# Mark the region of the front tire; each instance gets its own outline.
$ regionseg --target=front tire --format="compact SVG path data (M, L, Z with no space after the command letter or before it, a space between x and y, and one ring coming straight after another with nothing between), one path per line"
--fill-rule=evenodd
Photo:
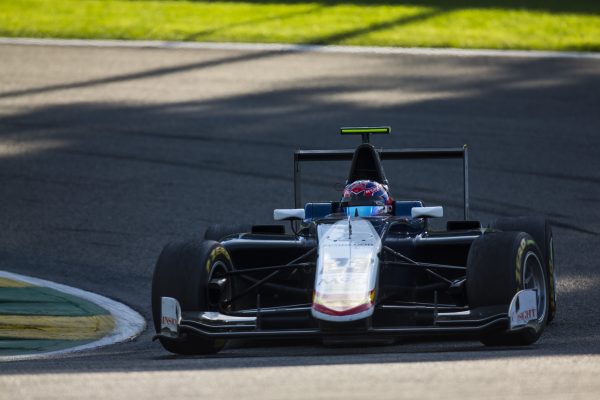
M546 267L549 278L547 281L547 289L549 294L550 300L548 318L548 324L555 318L557 306L556 297L556 272L554 262L554 256L553 235L550 223L545 218L539 217L503 217L497 219L491 224L491 228L506 231L525 232L532 236L539 248Z
M487 346L510 345L517 346L531 344L538 340L547 322L549 311L549 298L547 288L548 275L538 246L529 234L522 232L496 232L485 234L474 241L469 252L467 264L467 294L470 307L474 308L500 305L505 306L507 310L512 299L518 291L526 289L536 289L538 294L538 318L540 329L536 331L529 329L514 332L506 331L496 331L483 334L479 339Z
M208 283L213 274L223 274L231 269L231 261L227 252L219 243L212 241L190 241L188 242L167 244L161 253L155 267L152 283L152 310L154 326L157 333L160 331L161 297L171 297L176 299L180 304L182 311L217 311L218 305L209 298ZM171 340L164 338L159 338L161 345L169 352L186 355L212 354L221 350L225 344L225 340L201 337L188 334L184 334L180 340Z

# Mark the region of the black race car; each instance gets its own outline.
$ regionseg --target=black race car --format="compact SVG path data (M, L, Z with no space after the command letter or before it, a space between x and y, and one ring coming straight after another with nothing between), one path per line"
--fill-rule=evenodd
M488 227L468 218L468 147L445 149L377 149L369 143L371 133L390 133L390 127L372 128L342 128L341 134L361 134L363 143L354 150L301 150L294 153L294 172L295 208L274 210L274 220L290 221L292 233L286 233L285 225L228 226L220 225L208 227L204 240L167 244L157 261L152 282L152 308L156 338L170 352L182 354L207 354L219 351L230 338L320 338L326 341L391 340L403 335L474 334L486 345L529 345L537 340L556 312L552 229L546 219L535 217L499 218ZM429 219L443 216L442 207L424 207L421 201L391 201L383 213L365 215L356 211L362 207L378 208L362 199L300 205L300 167L304 162L325 161L352 161L347 183L359 181L376 182L388 188L382 161L405 159L448 159L461 159L464 167L464 220L447 221L446 231L430 230Z

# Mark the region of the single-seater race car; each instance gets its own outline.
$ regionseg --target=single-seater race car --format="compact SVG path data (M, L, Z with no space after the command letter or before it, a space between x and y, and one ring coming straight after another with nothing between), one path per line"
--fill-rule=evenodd
M484 229L480 222L469 219L468 164L468 147L444 149L376 149L370 142L370 134L392 132L389 127L371 128L341 128L341 134L361 134L363 143L354 150L299 150L294 153L294 209L274 209L274 219L291 225L292 233L286 233L285 225L226 226L217 225L207 228L205 240L167 244L156 263L152 284L152 309L156 337L167 351L180 354L210 354L221 350L229 338L321 338L325 342L393 340L404 335L412 336L446 334L476 336L486 345L528 345L535 342L556 313L553 237L550 225L544 218L534 217L499 218ZM382 161L406 159L453 159L462 160L464 175L464 220L447 221L446 230L431 230L429 220L444 216L441 206L425 206L419 200L392 200ZM304 162L352 161L342 198L329 202L301 204L300 169Z

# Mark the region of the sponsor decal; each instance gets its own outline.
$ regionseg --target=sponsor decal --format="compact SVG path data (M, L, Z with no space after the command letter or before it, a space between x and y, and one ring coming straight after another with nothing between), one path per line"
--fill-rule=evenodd
M173 298L167 297L161 297L161 331L163 334L175 337L178 336L178 326L181 319L181 313L180 306L177 300Z
M548 264L549 272L550 278L549 276L550 294L550 309L553 310L556 308L556 279L554 263L554 256L553 239L551 236L549 243L548 250L547 248L548 254Z
M212 265L218 256L222 255L223 256L230 262L231 262L231 258L226 249L220 246L216 246L211 252L206 263L206 269L207 273L209 273Z
M517 292L511 302L509 309L510 325L511 329L524 326L533 321L537 321L538 316L537 311L537 291L528 289Z
M177 319L172 317L166 316L162 316L161 321L161 325L167 326L174 327L176 328L177 324Z
M526 240L522 239L519 246L517 253L516 259L515 278L517 285L517 287L521 288L523 287L522 276L522 269L523 253L527 244Z
M230 257L227 251L224 247L218 246L219 247L215 247L211 252L210 257L211 261L214 261L219 255L223 255L225 257L230 261L231 261Z
M516 321L519 323L525 323L533 319L537 319L537 309L535 308L530 308L532 309L525 310L517 313L516 316Z
M340 239L338 242L323 245L323 247L347 247L348 245L349 240ZM375 245L372 243L357 243L352 245L355 247L372 247Z

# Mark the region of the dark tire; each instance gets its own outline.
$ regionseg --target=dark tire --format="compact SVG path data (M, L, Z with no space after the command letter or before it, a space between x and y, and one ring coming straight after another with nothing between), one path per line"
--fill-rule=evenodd
M161 253L155 267L152 283L152 310L154 326L157 334L160 330L161 297L172 297L178 300L182 311L217 311L214 302L209 300L208 285L209 280L212 275L232 268L230 260L226 250L215 241L190 241L189 242L168 244ZM159 339L163 347L172 353L188 355L209 354L215 353L222 349L225 344L225 340L188 335L179 340Z
M204 235L204 239L207 240L221 241L222 239L226 237L234 234L250 232L251 230L251 225L247 224L215 224L209 226L206 230Z
M502 305L508 309L513 297L518 291L532 287L526 281L525 275L530 276L528 270L538 275L537 281L540 287L547 287L548 274L543 265L541 252L533 239L529 234L522 232L497 232L485 234L474 241L469 252L467 264L467 294L470 308L494 306ZM510 345L529 345L538 340L546 324L549 312L549 298L547 289L541 294L538 306L538 312L541 329L536 332L530 329L515 332L499 331L489 332L482 335L479 339L487 346Z
M491 228L503 231L525 232L532 236L539 248L547 269L549 278L547 281L548 285L547 289L549 294L550 302L548 317L548 324L555 318L557 306L556 297L556 272L554 262L554 255L553 236L550 223L544 218L540 217L507 217L498 219L491 224Z

